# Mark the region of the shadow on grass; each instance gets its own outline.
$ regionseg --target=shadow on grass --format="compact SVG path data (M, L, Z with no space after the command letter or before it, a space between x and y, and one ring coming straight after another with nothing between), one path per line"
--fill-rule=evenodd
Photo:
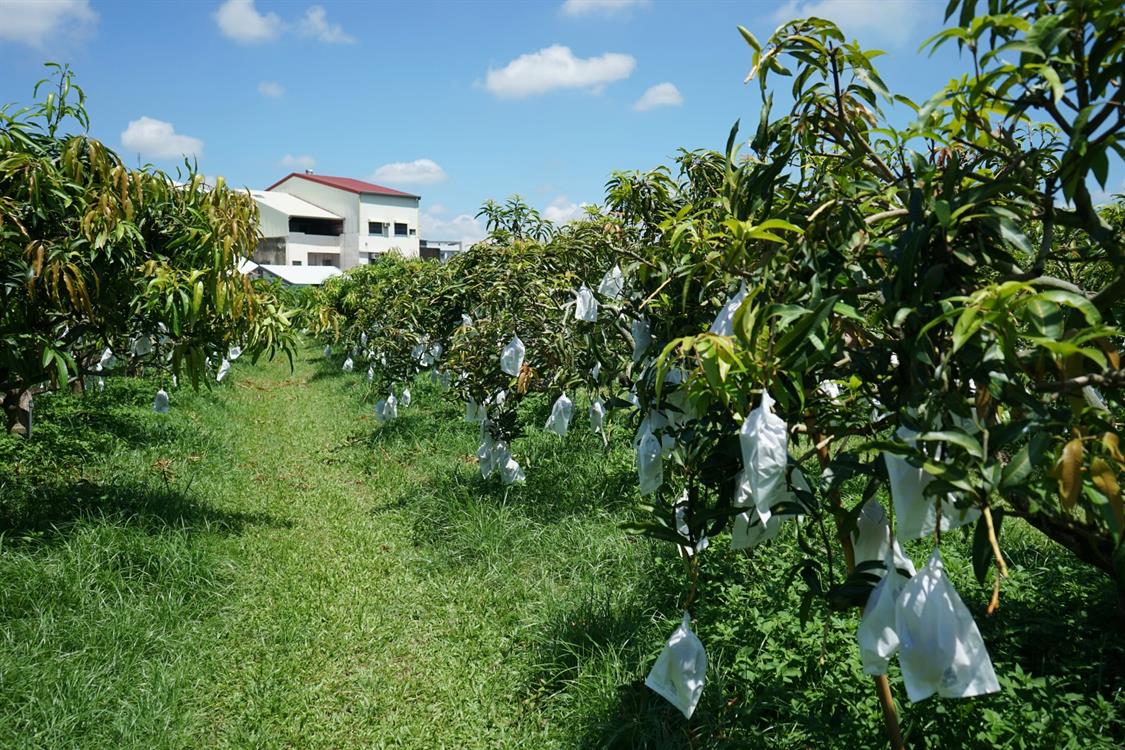
M151 534L159 534L170 528L189 533L237 535L250 527L290 528L293 522L266 514L227 511L211 507L174 488L137 482L105 483L79 481L42 489L38 496L26 498L21 502L0 504L0 531L8 539L27 538L42 542L54 538L64 537L77 522L90 520L114 522L127 520L130 526Z

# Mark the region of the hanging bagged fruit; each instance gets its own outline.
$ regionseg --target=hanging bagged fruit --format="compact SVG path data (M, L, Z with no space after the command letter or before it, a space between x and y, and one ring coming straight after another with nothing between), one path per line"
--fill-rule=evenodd
M681 623L667 641L645 681L645 685L664 698L679 710L685 718L690 719L699 702L703 688L707 664L707 658L703 645L690 628L690 616L685 612Z
M325 345L323 352L323 357L327 358L331 357L332 353L332 349L330 345Z
M606 414L604 405L600 397L594 400L589 410L589 414L592 431L596 434L602 434L604 437L604 419Z
M639 362L651 344L651 328L649 322L645 319L641 318L633 321L631 325L631 333L633 340L633 351L632 356L634 363Z
M932 535L937 525L938 511L937 506L938 498L926 495L925 490L932 480L932 476L922 468L911 465L905 457L888 453L883 453L889 480L896 520L895 534L902 541ZM953 495L945 495L941 500L941 528L942 532L976 521L980 514L979 509L972 507L957 509ZM918 433L902 425L895 434L898 438L912 447L916 445ZM940 462L941 455L939 447L934 460Z
M680 543L680 549L684 555L691 557L709 547L709 538L704 534L691 544L691 530L687 517L689 498L688 490L685 488L674 509L674 521L678 534L690 543L686 544Z
M910 575L914 575L914 566L905 555L898 542L891 536L888 518L882 503L872 498L865 503L856 519L857 532L852 537L855 565L871 561L885 561L888 550L892 551L892 562L899 567L907 569Z
M501 370L508 375L515 377L519 375L524 360L525 352L525 348L523 342L514 334L509 343L503 348L500 360Z
M742 480L750 501L763 523L769 520L772 506L784 499L788 493L785 476L788 459L787 424L772 412L773 398L763 389L760 406L749 413L740 430L739 437L743 463Z
M154 411L161 414L165 414L169 412L169 397L166 391L162 389L159 389L154 399L153 408Z
M710 333L725 336L734 336L734 316L744 300L747 293L745 282L743 282L738 292L727 301L714 320L710 328Z
M507 485L525 481L525 476L517 461L512 457L507 444L501 441L496 443L493 449L493 465L499 471L502 484Z
M230 370L231 364L229 360L224 358L222 361L216 376L216 381L221 382L226 377Z
M887 526L883 542L885 555L884 560L886 570L869 595L857 631L857 640L864 672L869 675L886 675L891 657L898 651L900 643L896 624L898 599L904 586L908 579L899 572L899 568L905 568L912 577L915 573L914 567L908 558L903 557L904 565L900 565L891 551L892 536Z
M354 365L352 357L348 356L345 360L342 367L342 371L348 373L352 372Z
M614 265L603 277L599 285L598 290L599 294L612 301L619 300L624 290L625 282L624 275L621 269L618 265Z
M997 692L1000 688L988 653L976 623L947 577L939 550L935 549L926 565L904 585L897 599L895 629L900 641L900 665L908 696L912 702L918 702L934 694L948 698L962 698Z
M799 523L803 516L790 509L782 510L775 504L770 507L767 517L764 520L756 507L735 516L732 530L731 549L753 549L759 545L776 537L780 530L784 521L795 518ZM752 507L749 482L741 474L732 505L736 507ZM811 495L812 491L802 472L795 467L792 471L792 484L794 488ZM802 504L795 492L787 490L782 501L790 506L801 506Z
M637 447L637 464L639 476L640 491L643 496L654 492L663 484L663 467L661 445L659 440L649 428L641 437Z
M228 359L232 361L236 360L241 356L242 352L242 348L236 345L231 347L228 351Z
M573 403L564 392L554 403L550 415L545 425L545 430L553 432L561 437L566 435L568 430L569 424L573 414Z
M598 318L598 303L592 291L584 284L576 293L575 319L588 322L596 322Z
M486 479L492 474L495 467L496 446L490 434L482 425L480 436L480 442L477 452L477 456L479 468L482 478Z
M404 386L402 393L400 401L401 406L405 408L410 406L412 402L412 396L409 388Z
M397 418L397 411L398 401L392 387L388 396L385 402L384 413L384 420L387 421Z
M153 350L153 343L151 338L147 336L140 336L130 342L130 350L133 355L139 357L148 356Z
M465 420L471 423L483 423L487 418L487 411L486 407L479 405L471 396L466 400Z

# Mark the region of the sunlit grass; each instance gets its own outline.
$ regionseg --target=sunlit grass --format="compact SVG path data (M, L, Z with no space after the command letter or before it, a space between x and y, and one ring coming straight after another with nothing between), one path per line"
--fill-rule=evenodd
M0 747L296 747L302 748L877 747L883 741L874 693L858 667L852 615L798 622L799 584L786 588L782 573L796 556L784 539L747 557L730 554L720 538L708 554L693 616L712 662L702 704L690 723L643 686L643 677L677 620L684 572L668 550L619 530L637 499L628 448L605 449L579 420L566 440L534 430L514 446L528 476L527 486L507 488L480 479L474 461L476 430L421 380L400 419L380 428L371 416L362 376L344 376L312 348L302 351L295 373L280 363L236 364L228 383L214 392L173 391L171 415L151 413L151 382L116 381L101 395L42 399L33 443L0 442L0 474L4 519L0 569ZM903 724L913 743L933 747L1116 747L1123 738L1125 655L1112 621L1112 599L1104 580L1029 529L1006 523L1004 541L1014 569L996 617L982 615L990 589L976 584L957 534L947 541L946 557L962 595L980 622L1005 689L997 697L903 705ZM546 417L546 402L527 404L530 423ZM928 550L921 542L911 551L919 562Z

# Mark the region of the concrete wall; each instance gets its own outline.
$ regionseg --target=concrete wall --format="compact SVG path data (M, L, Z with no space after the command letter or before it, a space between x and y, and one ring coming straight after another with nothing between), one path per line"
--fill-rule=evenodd
M310 262L309 253L321 255L330 254L336 259L333 265L342 268L351 267L342 265L343 259L341 244L342 237L302 234L304 233L290 233L286 239L287 256L285 264L292 265L298 262L302 265L323 265L318 258Z
M260 229L262 237L280 237L288 234L288 216L285 214L261 203L258 203L260 218Z
M415 198L364 194L359 204L359 241L358 250L361 256L369 257L395 249L406 257L419 257L419 200ZM385 235L373 235L368 232L370 222L382 222L385 226ZM407 236L395 236L394 223L402 223L407 225Z

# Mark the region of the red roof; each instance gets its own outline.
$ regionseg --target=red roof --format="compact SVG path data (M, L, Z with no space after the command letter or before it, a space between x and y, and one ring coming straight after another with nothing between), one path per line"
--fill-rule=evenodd
M421 198L419 196L352 178L293 172L265 189L271 190L289 179L296 177L357 194L374 194L413 198Z

